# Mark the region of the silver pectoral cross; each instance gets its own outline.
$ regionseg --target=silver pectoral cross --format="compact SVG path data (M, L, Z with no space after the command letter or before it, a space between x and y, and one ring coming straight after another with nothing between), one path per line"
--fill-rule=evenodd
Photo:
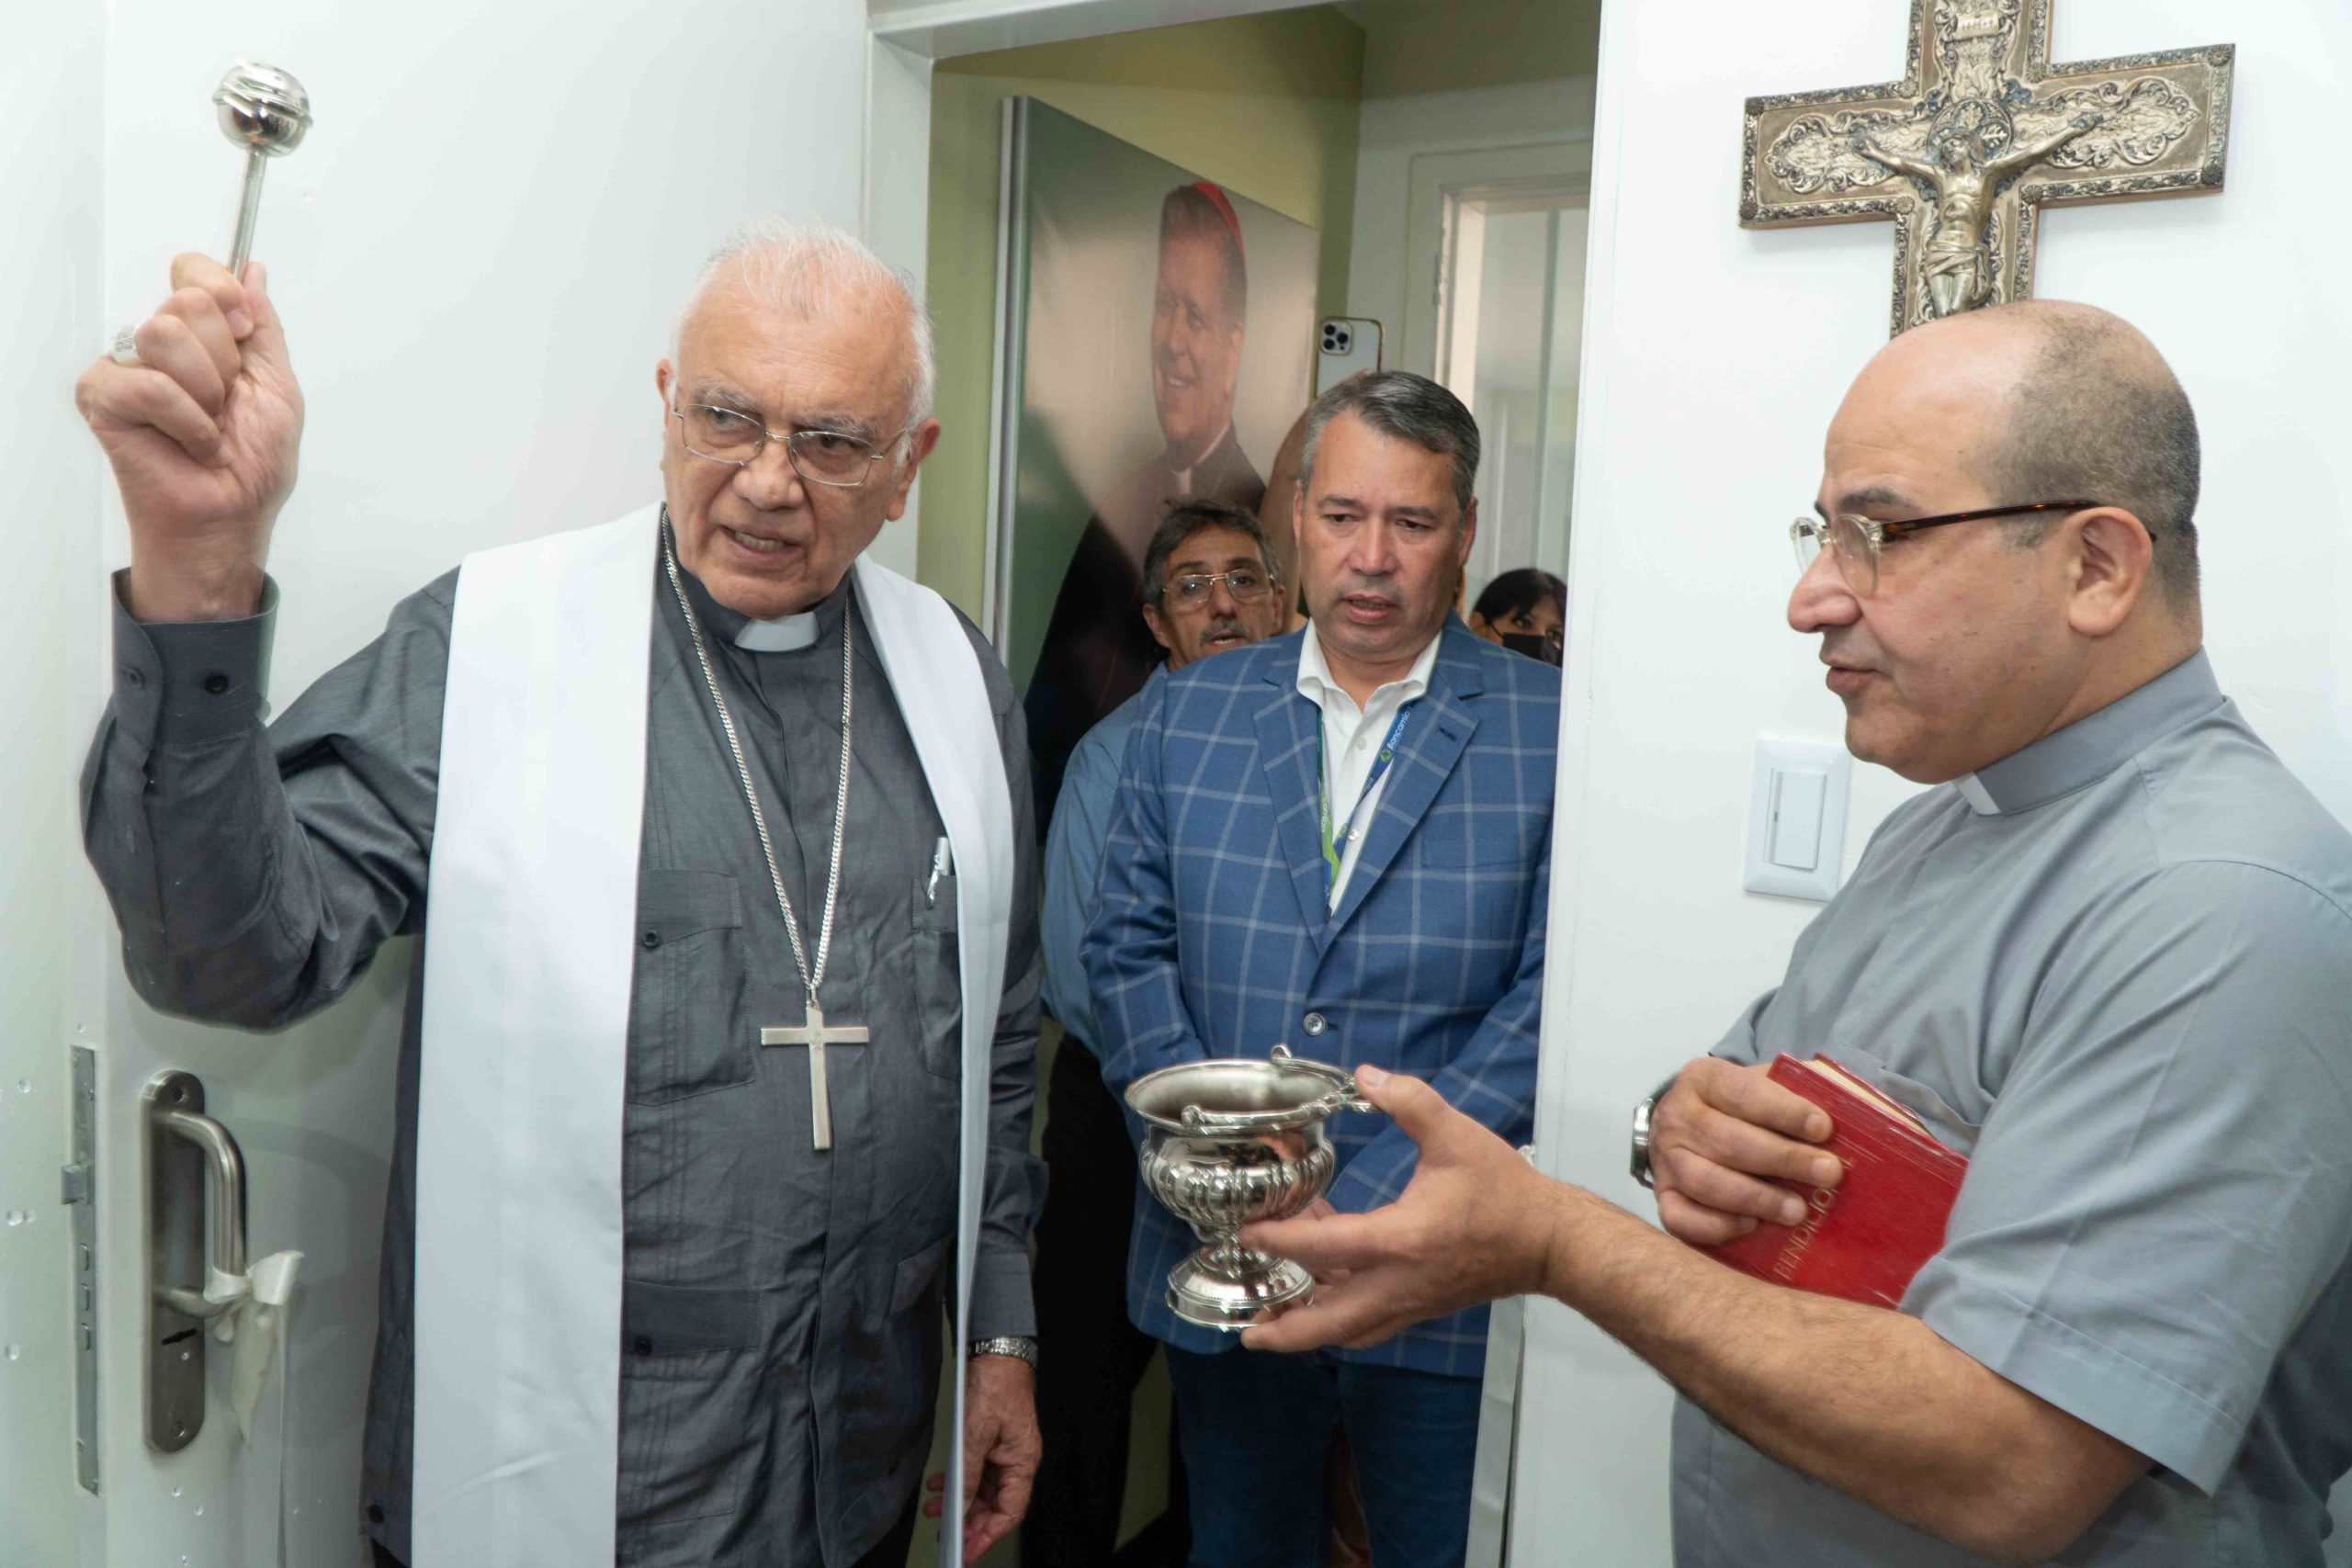
M861 1045L868 1043L868 1030L861 1026L828 1027L821 1005L812 996L807 1004L805 1023L798 1027L764 1027L760 1033L763 1046L806 1044L808 1048L814 1147L821 1152L832 1145L826 1055L827 1045Z

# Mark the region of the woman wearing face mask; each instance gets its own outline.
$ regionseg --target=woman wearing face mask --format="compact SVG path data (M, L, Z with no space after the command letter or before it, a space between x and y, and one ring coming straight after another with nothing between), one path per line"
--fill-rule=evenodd
M1477 636L1540 661L1558 667L1563 660L1565 587L1560 577L1531 566L1503 573L1487 583L1467 617L1467 627Z

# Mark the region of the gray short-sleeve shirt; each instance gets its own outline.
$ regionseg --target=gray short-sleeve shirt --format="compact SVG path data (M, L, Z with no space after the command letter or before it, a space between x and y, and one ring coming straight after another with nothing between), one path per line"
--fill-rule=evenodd
M1849 885L1799 940L1784 984L1744 1015L1716 1052L1742 1062L1826 1054L1873 1081L1972 1159L1943 1249L1917 1277L1901 1307L1998 1374L2147 1455L2154 1465L2059 1562L2100 1564L2319 1563L2329 1487L2352 1463L2352 839L2245 726L2199 654L2104 710L1896 811L1877 833ZM1680 1564L1931 1565L1978 1562L1769 1460L1685 1401L1674 1430L1677 1556Z

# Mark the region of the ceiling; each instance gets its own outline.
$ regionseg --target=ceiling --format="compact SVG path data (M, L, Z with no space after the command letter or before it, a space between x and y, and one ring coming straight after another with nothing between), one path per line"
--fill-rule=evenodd
M1401 96L1595 74L1600 0L1345 0L1334 7L1363 28L1367 36L1363 96L1369 98Z

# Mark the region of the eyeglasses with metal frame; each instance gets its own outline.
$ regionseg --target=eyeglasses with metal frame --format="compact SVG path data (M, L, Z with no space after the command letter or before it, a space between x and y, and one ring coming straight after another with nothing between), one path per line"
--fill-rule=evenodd
M1169 579L1163 591L1176 607L1189 609L1207 605L1215 586L1222 581L1229 596L1238 604L1255 603L1272 591L1273 585L1271 574L1260 569L1243 567L1216 574L1184 574Z
M766 429L760 420L742 411L699 403L672 410L682 425L681 442L689 453L710 461L742 468L757 461L771 440L784 441L788 463L805 481L831 488L858 488L868 481L874 468L916 426L911 423L880 444L852 434L816 428L780 432Z
M1879 585L1881 547L1924 530L1961 523L2047 513L2072 513L2105 504L2095 501L2073 500L1992 507L1915 519L1879 521L1854 513L1835 513L1826 522L1815 516L1800 516L1790 525L1789 535L1802 575L1826 548L1830 552L1847 586L1860 597L1873 594Z

